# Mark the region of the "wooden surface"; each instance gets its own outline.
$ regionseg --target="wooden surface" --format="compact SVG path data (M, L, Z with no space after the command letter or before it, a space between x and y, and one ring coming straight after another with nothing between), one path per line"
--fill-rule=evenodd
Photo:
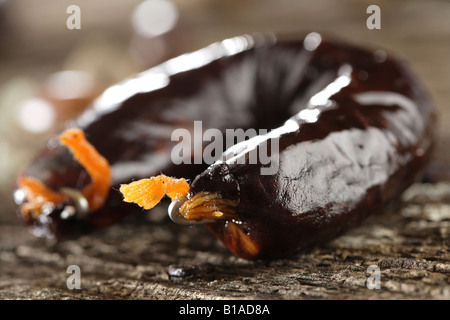
M233 257L204 227L180 227L168 221L163 206L150 214L142 214L119 225L71 240L58 243L36 238L17 219L10 191L15 171L28 161L39 145L29 143L30 135L20 138L0 128L0 138L4 138L11 160L4 162L0 200L2 204L0 215L0 299L307 299L450 299L450 183L417 184L411 187L398 202L367 221L360 227L326 245L287 259L251 262ZM180 4L192 40L185 50L193 49L230 36L252 31L329 31L349 40L372 46L380 46L408 59L431 92L441 110L438 145L433 162L445 165L449 163L450 121L449 117L450 103L450 2L444 1L378 1L382 11L382 30L368 30L365 25L367 15L364 10L373 2L367 1L319 1L279 1L275 9L270 1L196 1ZM75 39L84 39L90 29L101 28L111 33L121 28L117 36L119 42L126 38L126 21L118 19L119 25L100 20L96 26L88 16L83 31L74 36L47 23L47 30L56 40L47 46L39 45L39 29L35 30L31 41L20 21L14 20L17 50L11 47L0 58L2 89L16 76L28 77L45 74L62 68ZM69 290L66 285L68 265L79 265L81 272L81 290ZM370 265L379 266L381 274L381 289L367 289L366 282L369 276L366 270ZM36 17L22 10L32 10L33 1L17 0L12 11L14 16ZM138 68L130 62L120 73L109 78L119 77ZM45 136L38 136L34 141L44 141ZM24 25L33 24L33 20L27 20ZM0 109L4 118L6 109ZM111 7L110 17L115 18Z
M384 212L371 218L362 226L326 245L288 259L269 261L248 262L234 257L203 227L188 227L173 225L165 216L165 212L153 212L153 217L142 215L138 221L130 221L79 239L56 243L36 239L19 225L1 225L0 230L0 239L2 246L0 257L0 299L20 298L29 299L237 299L450 299L450 254L448 250L450 230L450 205L444 203L450 199L450 184L439 184L431 186L421 184L414 186L406 193L402 202L393 205ZM68 265L79 265L81 272L81 290L69 290L65 283L69 276L66 272ZM366 269L371 265L379 266L381 289L368 289L366 283L369 276Z

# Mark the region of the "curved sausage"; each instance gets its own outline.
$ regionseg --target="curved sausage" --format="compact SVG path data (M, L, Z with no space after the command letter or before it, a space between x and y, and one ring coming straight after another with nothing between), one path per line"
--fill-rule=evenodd
M272 36L255 35L232 38L168 61L108 89L72 126L82 129L87 139L110 164L112 188L101 207L84 213L78 209L67 216L67 207L77 207L76 197L67 197L39 215L31 213L22 215L38 236L59 237L109 225L140 209L122 201L122 195L117 191L121 184L161 174L193 180L188 193L184 199L176 199L176 211L197 195L214 194L208 201L214 201L226 214L206 225L232 252L246 259L286 256L314 244L333 238L351 227L398 195L420 175L429 156L432 144L435 112L433 104L420 84L404 64L378 51L365 50L312 32L306 38L285 40ZM202 120L202 130L216 128L225 134L227 129L270 129L269 133L252 138L231 148L213 165L198 160L207 143L193 151L190 163L174 164L170 152L177 143L170 138L176 128L185 128L194 135L194 121ZM55 192L62 189L81 190L92 183L93 178L69 150L52 139L49 146L19 177L33 177ZM246 163L252 150L264 150L271 162ZM24 206L24 189L19 186L16 193L19 205Z

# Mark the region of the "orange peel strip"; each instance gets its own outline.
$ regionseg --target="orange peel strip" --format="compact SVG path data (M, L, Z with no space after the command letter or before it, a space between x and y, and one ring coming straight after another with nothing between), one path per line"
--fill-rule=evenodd
M230 248L239 248L248 256L253 259L258 256L261 250L259 246L251 239L249 235L244 232L235 222L229 221L226 226L226 231L231 240L231 244Z
M26 202L21 206L21 211L23 215L29 214L33 211L38 217L41 213L41 210L44 205L48 205L53 206L65 200L66 196L60 193L54 191L48 188L40 181L34 178L22 176L18 178L18 186L25 191L25 198Z
M59 137L61 144L65 145L72 153L74 157L87 171L91 178L91 183L83 188L82 193L88 202L89 206L89 211L94 211L102 206L108 195L111 185L111 170L108 162L86 139L84 133L81 129L75 128L64 131ZM37 217L41 214L43 206L53 206L64 201L68 198L65 194L51 190L40 181L32 177L20 176L17 181L18 187L25 191L25 202L21 206L21 212L25 215L34 212Z
M94 211L100 208L104 203L108 195L111 185L111 181L112 175L110 166L108 162L86 139L83 130L76 128L65 130L59 137L60 143L69 148L75 158L87 171L91 178L91 183L83 188L82 193L89 203L89 211Z
M133 202L147 210L148 210L156 206L162 199L166 195L171 198L172 201L178 199L187 195L190 189L188 182L184 179L179 179L173 178L163 175L159 175L159 176L143 179L126 184L121 184L120 191L124 197L124 201L129 203Z
M180 214L187 220L194 220L198 221L207 220L222 220L237 219L238 217L236 210L238 204L237 200L223 199L219 193L205 192L200 192L184 202L179 209Z

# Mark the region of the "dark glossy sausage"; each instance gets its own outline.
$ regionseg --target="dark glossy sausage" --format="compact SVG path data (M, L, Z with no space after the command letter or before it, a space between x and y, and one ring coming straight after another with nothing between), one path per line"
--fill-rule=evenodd
M334 79L321 91L317 93L309 100L304 109L292 117L263 143L277 139L278 150L270 155L280 163L274 175L261 175L261 165L236 165L240 157L247 158L250 151L260 146L261 142L250 140L242 144L241 150L232 154L232 161L219 161L197 177L192 184L187 202L200 193L218 193L219 197L235 201L234 213L235 217L208 225L209 229L236 255L248 259L280 257L290 255L300 250L334 238L358 224L368 215L377 211L400 194L421 175L428 160L433 142L435 114L433 105L419 84L402 63L389 58L380 63L370 61L374 58L373 53L337 48L330 59L325 45L316 50L318 57L323 49L331 66L325 71L335 74Z
M433 104L420 84L405 64L388 56L382 51L365 50L313 33L303 39L283 40L270 36L238 37L214 44L204 49L169 61L107 90L93 106L73 124L85 131L86 137L111 166L113 189L101 207L91 212L60 217L66 206L73 206L74 198L69 197L38 216L31 213L24 215L25 220L40 235L59 237L73 232L112 224L135 210L135 206L122 202L122 195L116 191L121 184L163 173L167 176L182 177L194 180L186 197L175 199L170 209L172 216L187 220L210 222L206 225L236 255L248 259L282 257L336 237L357 224L397 196L419 177L428 159L432 145L435 113ZM208 167L206 163L175 165L169 155L176 142L171 141L171 133L180 126L192 131L195 120L202 120L203 129L217 128L224 132L231 128L274 129L267 134L251 138L226 151L216 163ZM20 175L34 177L54 191L66 187L79 191L91 182L91 177L64 146L56 145L45 151ZM271 160L269 164L260 161L249 163L249 157L254 150L267 153ZM202 214L194 218L185 218L197 212Z

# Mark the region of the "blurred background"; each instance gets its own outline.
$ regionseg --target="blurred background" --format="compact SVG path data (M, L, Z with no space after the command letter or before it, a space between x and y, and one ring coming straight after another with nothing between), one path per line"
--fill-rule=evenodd
M448 147L450 133L450 2L445 0L374 1L354 0L331 1L327 0L98 0L0 0L0 222L17 223L11 190L15 176L45 144L50 135L60 130L64 123L78 114L108 86L129 76L182 53L198 49L213 42L245 33L259 32L300 33L312 31L327 32L360 45L385 49L410 61L414 69L429 90L441 110L438 146L434 160L446 165L450 160ZM381 29L369 30L365 23L370 15L365 11L373 3L381 8ZM67 11L72 4L80 9L80 29L71 29L67 27L68 20L73 23L74 11Z

